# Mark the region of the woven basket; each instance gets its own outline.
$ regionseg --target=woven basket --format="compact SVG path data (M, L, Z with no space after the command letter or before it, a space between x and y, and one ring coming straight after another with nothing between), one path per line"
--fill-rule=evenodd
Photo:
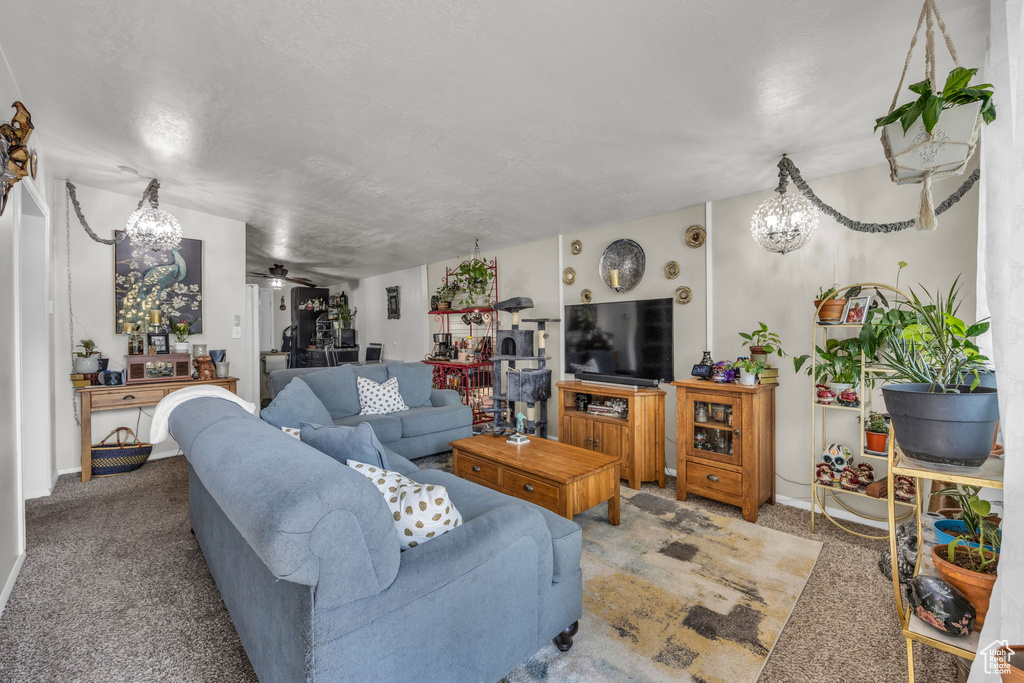
M92 477L115 475L132 471L142 466L147 460L153 448L152 444L140 442L133 430L127 427L119 427L110 433L99 444L95 444L91 447L92 455ZM107 445L107 441L116 435L117 440L116 444ZM134 442L128 442L129 436Z

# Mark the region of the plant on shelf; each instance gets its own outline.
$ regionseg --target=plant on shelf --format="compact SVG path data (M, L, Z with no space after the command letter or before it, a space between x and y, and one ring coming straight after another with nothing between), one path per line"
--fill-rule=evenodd
M81 339L77 348L83 349L80 351L74 351L73 368L75 373L82 374L89 374L97 372L99 368L99 357L100 351L91 339Z
M972 548L980 547L983 535L986 539L985 547L990 550L1000 550L1001 534L998 527L998 516L992 514L992 506L990 502L979 497L980 486L965 485L953 486L931 492L933 497L951 497L959 507L950 519L935 521L935 528L939 543L947 542L952 543L954 538L960 538ZM994 543L988 541L995 539Z
M444 283L439 286L435 293L438 298L438 310L448 310L458 294L459 290L457 279L449 283Z
M976 531L956 535L948 544L934 546L932 551L935 567L941 577L961 591L976 609L976 626L983 625L996 577L1000 554L1001 535L997 526L986 518L991 511L990 503L977 497L978 487L965 486L963 491L955 488L939 490L935 495L951 495L965 501L962 512L967 530L977 523Z
M814 303L817 313L819 322L833 324L841 321L843 311L847 302L845 298L837 298L837 292L835 286L827 288L823 287L819 288L819 291Z
M860 382L861 362L860 358L861 346L858 337L843 339L826 339L824 349L820 346L815 347L818 361L814 366L813 377L817 383L824 383L833 384L841 387L845 385L855 386ZM795 371L799 372L810 358L807 353L793 359ZM805 372L811 376L810 365Z
M349 305L347 301L340 303L337 309L338 318L341 329L351 329L354 323L358 310L358 309Z
M739 383L745 385L750 386L756 384L757 376L767 368L767 364L763 361L744 357L740 357L733 365L734 368L738 368L740 372Z
M992 102L993 88L992 84L976 84L971 87L970 82L977 72L977 68L969 69L957 66L949 73L941 91L934 91L929 78L909 86L909 90L919 95L915 101L906 103L894 109L892 113L876 119L874 130L894 122L899 121L905 135L915 121L920 118L927 133L932 133L943 110L976 102L981 102L980 114L987 125L996 119L996 110Z
M872 411L869 416L865 426L866 444L866 449L878 453L886 452L889 427L888 422L883 414Z
M90 339L82 339L76 348L81 348L83 351L76 351L75 354L78 358L89 358L93 356L98 355L101 353L95 343Z
M774 354L782 358L786 355L781 346L781 340L777 334L770 331L765 323L759 322L759 327L748 333L738 333L742 340L741 346L749 345L749 349L752 359L764 362L767 367L767 356Z
M191 329L197 320L188 321L183 319L179 321L171 323L170 327L175 336L176 342L181 343L188 343L188 337L191 333Z
M905 316L888 328L880 326L887 342L877 349L879 364L892 372L889 384L882 389L900 447L907 456L921 461L978 468L988 459L999 414L996 388L981 385L983 375L989 374L989 359L982 354L974 339L987 331L989 324L985 319L968 325L959 316L961 286L957 277L946 294L937 291L934 296L924 287L925 300L912 289L909 300L900 304Z
M458 287L465 293L465 297L458 302L464 307L477 307L476 297L484 297L484 304L490 303L485 300L489 292L489 283L494 277L494 273L482 259L474 259L461 263L456 273Z

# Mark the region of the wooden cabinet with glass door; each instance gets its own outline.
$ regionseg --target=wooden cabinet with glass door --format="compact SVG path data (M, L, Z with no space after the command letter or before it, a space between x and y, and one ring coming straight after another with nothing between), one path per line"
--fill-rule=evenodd
M702 380L684 380L672 383L677 387L677 500L685 500L689 492L741 507L745 521L756 522L758 506L764 502L775 503L775 421L774 384L747 386L736 384L719 384Z

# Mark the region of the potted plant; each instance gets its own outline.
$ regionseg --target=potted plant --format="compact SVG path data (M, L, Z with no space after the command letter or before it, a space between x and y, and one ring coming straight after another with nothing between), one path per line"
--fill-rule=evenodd
M918 95L917 99L897 107L888 115L876 119L875 130L883 127L883 140L891 166L893 180L906 182L934 173L961 173L972 153L980 122L990 123L996 119L996 111L992 102L993 90L991 84L969 84L978 70L956 67L949 73L941 91L935 91L929 78L909 86L909 90ZM935 139L928 139L937 129L943 134Z
M979 497L980 486L964 485L962 487L954 486L934 491L931 495L935 497L947 496L955 500L959 507L950 519L939 519L933 524L938 543L951 543L957 538L963 538L972 549L980 546L983 530L989 538L996 537L1001 543L1001 533L998 528L1000 519L997 515L993 515L991 503ZM987 550L996 550L1000 546L985 545Z
M757 376L766 369L767 365L764 361L742 357L737 359L733 367L739 369L739 375L738 382L743 385L750 386L754 385L757 380Z
M74 372L80 374L90 374L98 372L100 351L91 339L82 339L77 347L83 350L74 352L75 356L73 366Z
M457 272L458 287L465 293L465 297L458 302L464 307L472 308L478 305L476 297L484 297L483 305L488 305L487 296L489 292L489 283L494 277L494 272L488 268L485 260L475 259L461 263Z
M834 286L827 289L821 286L817 297L814 302L817 313L819 323L828 324L835 324L841 322L842 314L847 302L846 298L837 298L837 292Z
M815 348L819 361L814 367L814 379L816 383L827 384L837 395L859 385L861 370L861 345L858 337L843 339L827 339L823 349L820 345ZM795 370L799 372L810 356L805 354L793 359ZM807 374L811 375L811 368L807 367Z
M887 343L878 349L879 364L892 371L891 383L881 388L900 447L907 456L927 462L966 467L980 467L989 456L999 415L997 393L994 387L981 386L981 374L988 369L988 360L972 340L989 329L988 321L981 321L968 325L958 317L960 285L958 276L946 295L937 292L935 296L922 287L927 299L923 300L912 289L911 300L901 303L907 315L900 328L889 333Z
M341 329L350 329L353 327L355 318L357 314L358 309L349 305L347 301L343 301L338 307L338 318Z
M173 322L170 326L172 331L175 335L175 341L173 344L173 351L176 353L189 353L189 346L188 337L191 333L191 329L196 320L188 321L184 319L177 322Z
M982 522L978 532L980 543L977 547L971 547L968 537L958 536L950 543L933 546L932 552L934 565L940 577L960 590L976 609L976 625L980 627L984 624L992 589L996 579L999 556L1000 536L995 526L987 522Z
M750 356L752 360L763 362L767 368L768 356L774 354L782 358L786 355L781 346L781 340L777 334L769 330L765 323L759 322L759 327L749 333L741 332L739 336L743 339L740 346L749 345Z
M871 412L865 426L866 449L878 453L882 453L887 452L887 442L889 429L889 425L884 415L877 412Z
M449 310L451 305L458 293L459 287L457 279L449 283L445 283L439 286L435 293L438 298L438 310Z

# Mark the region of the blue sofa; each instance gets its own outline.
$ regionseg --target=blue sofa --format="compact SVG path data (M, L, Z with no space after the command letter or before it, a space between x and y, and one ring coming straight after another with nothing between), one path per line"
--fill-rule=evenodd
M568 649L582 610L581 527L546 510L437 470L421 470L397 453L388 451L389 466L420 482L445 486L465 522L445 535L403 552L385 500L369 478L224 400L199 397L177 407L170 416L170 430L188 459L190 518L193 530L253 667L263 683L309 681L391 681L404 680L497 681L553 638L560 649Z
M472 412L455 391L432 389L432 367L421 362L386 364L346 365L330 368L311 368L276 370L269 374L269 390L274 399L294 377L301 377L325 405L335 424L353 426L363 422L369 423L380 441L389 448L407 458L415 458L450 450L448 443L472 435ZM398 378L400 392L409 410L387 415L359 415L360 405L356 380L360 376L381 383L392 377Z

